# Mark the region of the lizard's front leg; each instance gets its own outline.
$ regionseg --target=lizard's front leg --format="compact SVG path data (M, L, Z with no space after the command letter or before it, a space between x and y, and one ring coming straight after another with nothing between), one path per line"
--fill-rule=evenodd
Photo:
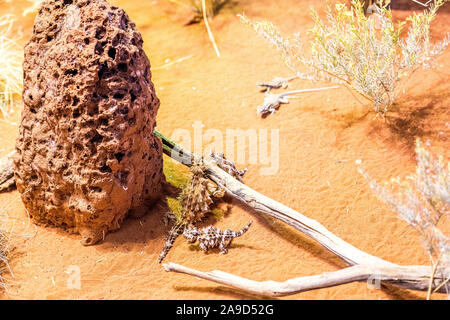
M220 254L227 254L228 250L229 243L227 246L225 243L226 242L221 242L219 246Z
M208 187L208 191L213 197L217 198L221 198L225 195L226 191L222 188L214 183L210 182L208 182L207 189Z
M208 249L208 248L205 243L201 242L200 243L200 248L203 252L207 253Z

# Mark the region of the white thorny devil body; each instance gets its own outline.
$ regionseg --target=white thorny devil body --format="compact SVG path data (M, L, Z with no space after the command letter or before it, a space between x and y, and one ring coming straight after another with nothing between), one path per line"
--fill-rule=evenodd
M253 221L250 221L244 228L236 232L230 229L226 229L225 231L222 231L216 227L211 226L201 229L192 226L188 227L184 230L183 235L189 242L193 243L198 241L200 247L203 252L207 252L209 248L210 249L218 247L221 254L226 254L231 243L234 239L243 235L249 228Z

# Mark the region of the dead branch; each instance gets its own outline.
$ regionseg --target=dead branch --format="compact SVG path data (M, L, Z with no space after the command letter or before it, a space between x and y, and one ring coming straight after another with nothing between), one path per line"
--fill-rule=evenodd
M318 275L299 277L287 280L283 282L271 281L255 281L217 270L209 272L203 272L173 263L164 264L165 271L170 272L174 272L187 274L199 278L221 284L250 293L270 297L277 297L290 295L311 290L336 286L358 281L365 281L375 286L380 285L380 281L392 283L403 288L424 291L428 289L431 271L431 267L421 266L376 266L358 265L342 269L337 271L324 273ZM450 270L441 269L439 279L435 277L441 283L450 276ZM437 290L444 292L444 287Z

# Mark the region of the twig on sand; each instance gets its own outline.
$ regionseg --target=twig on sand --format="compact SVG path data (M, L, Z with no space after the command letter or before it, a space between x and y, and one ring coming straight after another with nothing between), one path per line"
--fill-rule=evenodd
M217 46L213 35L209 25L207 16L206 11L206 7L205 0L202 0L202 8L203 18L210 40L211 41L217 56L218 57L220 58L221 55Z
M426 300L430 300L432 292L432 289L436 273L439 263L439 259L440 261L439 257L436 262L433 263L432 268L431 275L429 281L429 285L428 287Z
M174 61L168 62L165 64L157 67L153 67L152 70L158 70L167 68L175 64L182 62L191 58L195 55L192 54L178 59Z
M349 266L361 265L361 269L355 270L374 270L374 268L396 272L394 278L384 277L379 279L401 287L419 290L428 290L431 268L426 266L400 266L371 255L358 249L332 233L321 224L282 204L261 194L240 182L212 163L205 160L206 172L209 178L224 190L228 195L252 208L257 212L279 220L288 224L316 241L326 249L345 261ZM164 152L168 155L187 166L191 166L193 162L198 156L184 149L168 138L156 131L154 132L162 139ZM441 284L450 276L450 270L442 268L436 280L436 288L444 289ZM402 278L398 271L407 272L412 278ZM360 273L355 281L361 281ZM344 269L343 274L347 275L348 270ZM170 271L176 270L171 266ZM223 284L229 284L224 280ZM351 273L356 271L350 269ZM320 275L315 277L324 277ZM242 289L246 288L245 284ZM244 279L234 276L239 279Z
M369 282L378 281L393 282L405 288L419 290L426 290L428 286L428 281L427 277L430 271L430 267L422 266L380 266L358 265L341 269L337 271L324 273L318 275L299 277L290 279L283 282L271 281L255 281L217 270L209 272L204 272L173 263L169 263L163 265L167 272L173 272L182 273L206 280L218 283L253 294L271 297L277 297L290 295L311 290L335 286L360 281L365 281ZM446 270L448 277L450 270Z
M268 116L266 115L273 114L277 110L282 103L288 103L289 101L288 99L292 96L299 93L313 92L318 91L333 89L339 88L339 86L330 86L332 87L327 87L308 89L295 90L282 93L276 94L267 93L264 100L263 104L257 107L257 114L263 117Z

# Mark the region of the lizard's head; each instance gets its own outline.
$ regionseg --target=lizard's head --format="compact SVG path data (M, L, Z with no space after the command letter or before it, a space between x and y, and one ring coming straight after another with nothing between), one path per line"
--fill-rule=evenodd
M186 228L183 233L183 235L187 240L188 242L192 243L196 241L199 234L199 231L195 228Z

